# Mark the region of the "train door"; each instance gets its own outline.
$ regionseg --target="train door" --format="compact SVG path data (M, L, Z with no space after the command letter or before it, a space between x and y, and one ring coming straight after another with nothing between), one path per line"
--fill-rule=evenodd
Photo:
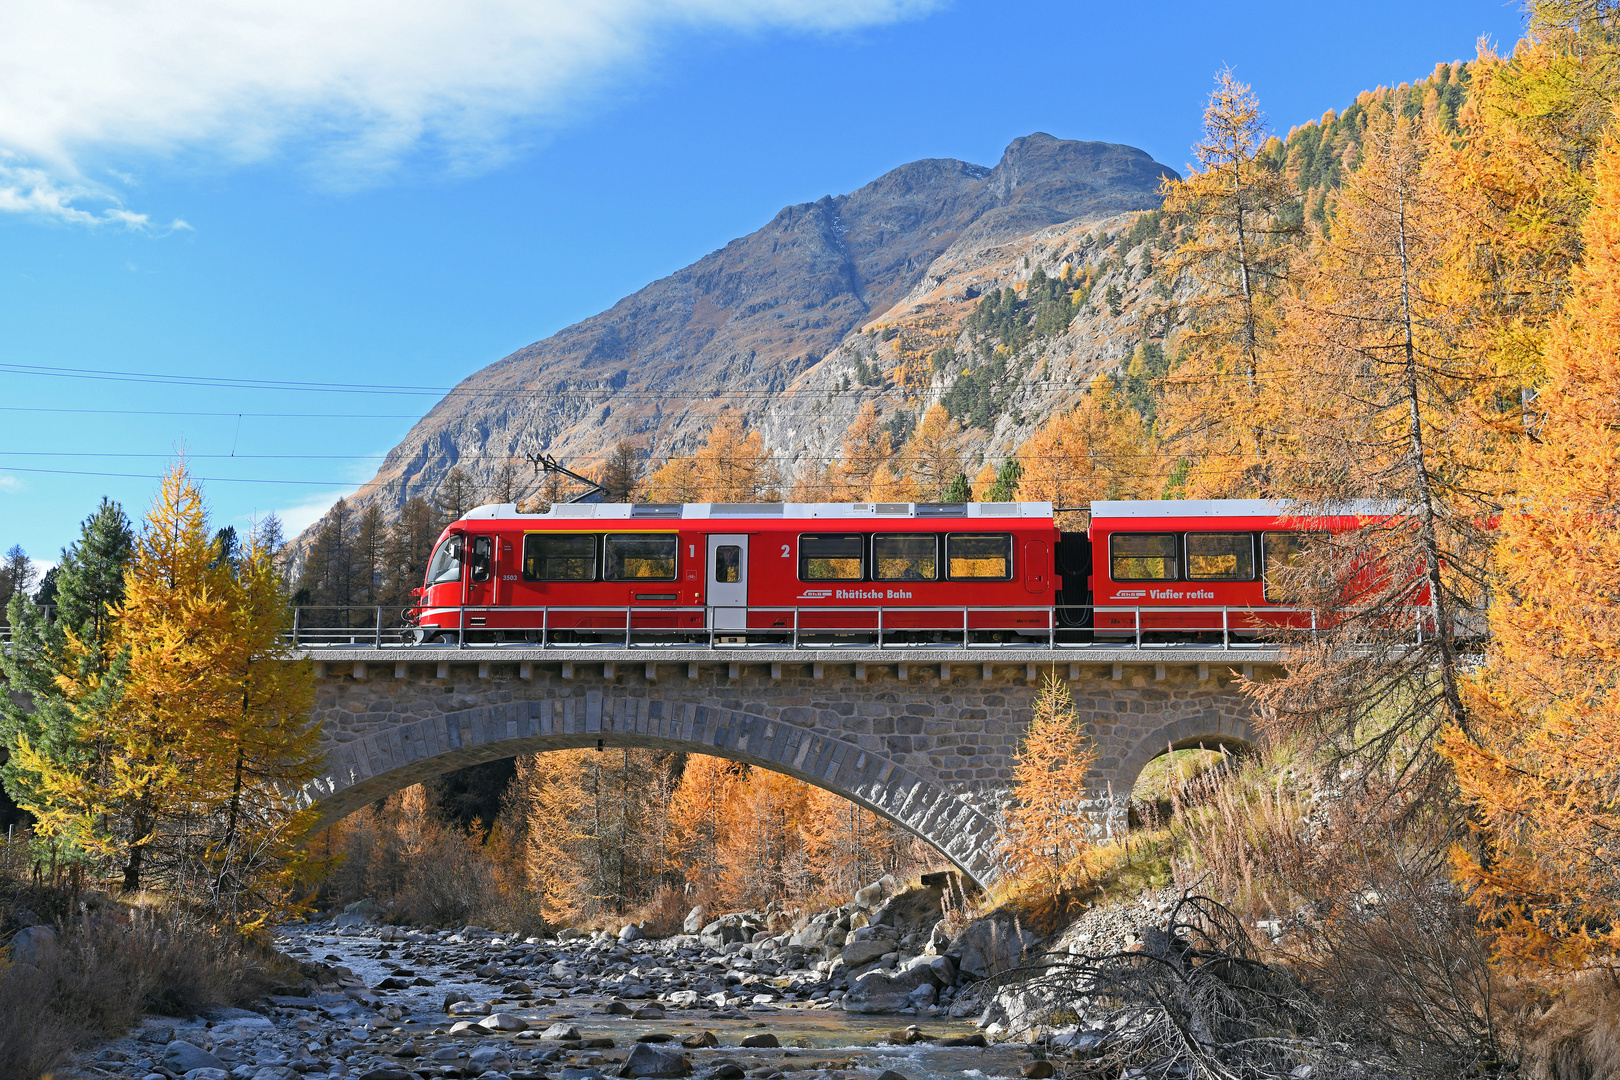
M466 588L467 592L466 604L470 607L493 606L495 582L493 570L495 538L490 536L475 536L470 538L470 554ZM469 613L468 626L487 626L486 612Z
M1027 591L1032 594L1044 594L1050 586L1049 551L1047 544L1040 540L1030 540L1025 543L1023 556L1024 566L1024 581Z
M744 534L715 534L708 537L708 574L707 589L711 628L718 630L744 630L747 624L747 561L748 537Z

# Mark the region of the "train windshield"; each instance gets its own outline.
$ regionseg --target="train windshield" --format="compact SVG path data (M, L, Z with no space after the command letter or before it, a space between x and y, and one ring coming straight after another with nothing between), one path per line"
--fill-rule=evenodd
M447 582L460 581L462 572L464 540L462 536L456 535L445 540L439 547L432 558L427 576L427 585L431 586Z

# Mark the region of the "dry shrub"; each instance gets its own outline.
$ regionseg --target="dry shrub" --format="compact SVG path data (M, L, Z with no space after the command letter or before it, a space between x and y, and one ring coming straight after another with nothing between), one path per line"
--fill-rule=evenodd
M639 924L649 936L662 936L681 932L687 914L695 905L694 898L687 890L664 884L657 890L652 897L630 913L626 921Z
M544 930L538 891L525 877L521 856L499 823L487 833L477 821L466 833L445 824L433 813L426 792L419 784L370 806L329 828L315 843L317 853L333 856L337 865L322 887L322 900L341 905L365 898L374 898L389 921L426 926L480 925L508 932L530 934Z
M263 944L218 930L180 911L130 908L67 888L52 889L31 885L0 890L7 936L43 912L57 912L58 950L33 970L25 965L0 966L0 1080L33 1080L64 1065L73 1050L124 1033L147 1013L188 1016L219 1006L246 1004L298 974Z
M1584 972L1567 980L1540 1015L1529 1018L1524 1035L1524 1073L1531 1080L1595 1080L1620 1076L1620 984L1612 967Z
M1301 901L1294 884L1306 879L1316 857L1311 799L1301 789L1287 756L1269 753L1203 771L1183 782L1169 781L1168 798L1172 808L1172 829L1178 836L1177 878L1186 886L1194 882L1234 910L1251 917L1272 916L1290 911Z

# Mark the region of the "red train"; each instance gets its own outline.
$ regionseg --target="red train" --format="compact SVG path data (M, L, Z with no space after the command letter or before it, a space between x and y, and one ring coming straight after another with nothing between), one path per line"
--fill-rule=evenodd
M410 616L412 642L530 642L548 645L739 644L795 645L1052 644L1151 638L1233 641L1272 627L1309 625L1310 614L1284 604L1274 588L1278 570L1297 561L1306 532L1351 528L1364 517L1356 507L1332 518L1291 516L1287 505L1259 500L1093 502L1088 532L1059 531L1049 503L910 504L559 504L540 514L519 513L512 504L480 507L444 529Z

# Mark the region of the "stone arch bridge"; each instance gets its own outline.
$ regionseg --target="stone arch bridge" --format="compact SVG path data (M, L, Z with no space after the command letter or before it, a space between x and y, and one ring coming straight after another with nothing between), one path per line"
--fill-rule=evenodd
M1141 768L1169 747L1248 748L1259 735L1239 682L1279 667L1274 650L1185 647L1134 650L885 650L553 649L504 646L481 649L330 647L307 650L319 676L316 715L322 727L327 766L310 793L329 819L344 816L372 801L445 772L522 753L577 748L634 746L710 754L778 771L832 791L901 825L933 845L982 886L997 878L995 813L1010 786L1012 759L1047 673L1066 681L1098 752L1089 799L1105 829L1122 828L1129 793Z

